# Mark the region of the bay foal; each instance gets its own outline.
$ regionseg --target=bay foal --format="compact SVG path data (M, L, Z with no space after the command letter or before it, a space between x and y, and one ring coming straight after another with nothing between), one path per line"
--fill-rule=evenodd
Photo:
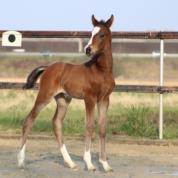
M38 114L53 98L56 100L57 106L53 119L53 124L54 132L56 137L65 163L71 168L75 169L77 166L70 157L62 138L62 124L66 111L71 100L73 98L83 99L86 107L86 122L85 141L84 160L88 170L96 170L91 159L90 149L93 126L93 117L95 105L97 105L99 116L99 142L100 146L99 155L99 161L107 172L112 170L107 161L105 149L106 123L106 115L109 104L109 96L111 93L115 84L112 73L112 68L113 62L111 46L111 31L109 29L113 22L113 15L106 21L97 21L93 14L92 21L94 28L90 39L85 49L85 53L89 56L91 56L91 60L85 63L78 65L76 65L58 62L48 66L41 66L33 70L27 78L27 84L23 87L27 89L33 87L40 74L41 76L39 91L34 105L31 111L25 119L22 131L22 141L20 150L18 156L18 164L21 168L24 166L26 142L27 137Z

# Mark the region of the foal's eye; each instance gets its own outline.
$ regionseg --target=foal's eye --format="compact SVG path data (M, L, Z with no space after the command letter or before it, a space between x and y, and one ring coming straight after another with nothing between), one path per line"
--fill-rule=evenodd
M103 34L102 32L99 36L101 37L99 38L104 38L105 36L104 32Z

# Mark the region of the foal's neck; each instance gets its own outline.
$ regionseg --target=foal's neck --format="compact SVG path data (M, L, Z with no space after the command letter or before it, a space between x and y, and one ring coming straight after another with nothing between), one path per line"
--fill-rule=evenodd
M113 59L112 54L111 45L107 45L109 46L106 46L103 52L99 55L97 61L96 59L96 63L99 69L103 70L103 71L108 73L112 73Z
M112 74L113 59L112 55L111 44L110 42L107 46L105 46L104 50L102 52L98 53L93 56L92 57L89 61L85 62L84 65L89 68L92 69L94 68L96 70L101 71L108 74Z

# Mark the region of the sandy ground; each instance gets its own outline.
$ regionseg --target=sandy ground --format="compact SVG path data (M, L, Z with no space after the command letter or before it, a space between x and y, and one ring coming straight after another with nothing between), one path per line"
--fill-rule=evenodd
M19 169L17 166L16 156L18 151L19 143L19 139L0 139L0 178L88 178L92 177L98 178L102 177L109 178L173 178L178 177L178 146L174 146L170 144L167 146L145 145L131 144L123 144L118 141L110 139L107 142L108 160L114 171L112 173L106 174L101 167L98 162L98 141L94 139L92 146L93 156L93 162L96 167L96 172L88 172L82 159L83 152L83 148L84 144L82 139L71 138L69 139L65 139L67 147L73 159L79 166L79 170L77 171L72 170L64 166L63 161L56 142L54 139L34 139L36 140L29 139L27 146L26 163L25 169Z

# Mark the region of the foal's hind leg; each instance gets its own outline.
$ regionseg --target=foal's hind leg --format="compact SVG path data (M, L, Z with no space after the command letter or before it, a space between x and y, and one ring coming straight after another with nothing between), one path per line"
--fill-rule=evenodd
M51 98L51 96L49 96L45 95L40 92L39 93L37 97L36 101L31 111L26 118L23 125L22 132L21 147L17 157L18 161L18 166L20 167L24 167L25 153L26 143L27 137L29 133L30 132L32 127L35 120L35 119L39 113L49 102Z
M77 166L72 160L67 150L62 138L62 123L64 118L69 104L71 100L71 98L62 93L59 93L55 98L57 105L56 111L54 116L53 119L53 126L55 135L59 144L60 148L64 161L70 168L75 169L77 168Z

